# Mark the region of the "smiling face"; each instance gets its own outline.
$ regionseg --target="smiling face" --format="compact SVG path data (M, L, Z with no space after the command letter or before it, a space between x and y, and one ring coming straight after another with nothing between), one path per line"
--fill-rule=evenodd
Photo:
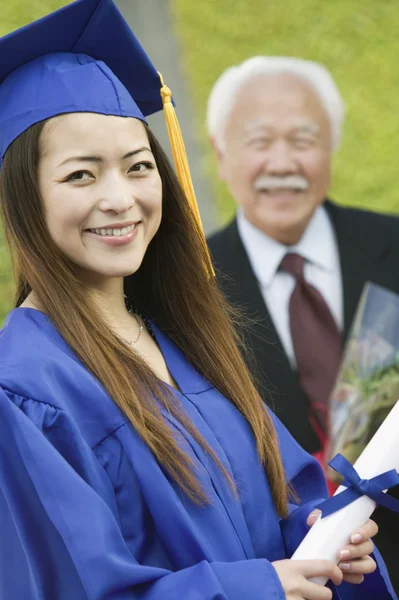
M278 241L288 245L298 243L317 206L323 202L330 184L331 172L331 129L328 117L316 93L305 81L291 74L259 76L246 82L238 93L233 107L228 116L225 129L223 150L216 147L220 176L228 185L237 202L242 206L246 218L259 229Z
M145 127L140 120L89 113L73 113L54 118L46 123L41 138L41 156L39 166L39 185L48 229L53 240L60 249L70 260L81 268L85 281L95 282L111 277L124 277L138 271L148 246L160 226L162 214L162 182L149 143Z

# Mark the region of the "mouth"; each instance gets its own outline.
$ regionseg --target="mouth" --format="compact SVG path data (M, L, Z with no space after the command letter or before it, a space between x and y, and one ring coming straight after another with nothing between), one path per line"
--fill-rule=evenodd
M139 223L140 222L122 225L116 224L110 227L94 228L87 229L84 231L103 237L123 237L133 233Z
M136 239L141 221L136 222L131 222L127 224L120 223L105 227L84 229L84 232L90 237L107 246L124 246L129 244Z
M305 192L306 190L302 188L258 188L257 190L258 192L267 194L273 196L282 196L290 194L299 194Z

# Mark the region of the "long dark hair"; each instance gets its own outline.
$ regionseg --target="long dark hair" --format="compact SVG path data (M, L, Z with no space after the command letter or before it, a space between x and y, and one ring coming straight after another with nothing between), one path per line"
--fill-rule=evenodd
M82 362L105 387L115 402L124 412L159 461L190 498L197 502L207 502L190 459L179 446L159 409L158 401L177 417L220 467L229 481L233 484L218 458L181 409L174 396L136 353L116 335L112 334L88 296L74 264L62 254L53 241L46 226L38 184L38 170L41 148L41 137L45 121L33 126L15 140L6 153L0 178L0 193L6 237L11 251L17 286L15 303L18 307L33 289L41 307ZM130 302L134 303L158 325L177 345L193 365L226 397L234 404L252 428L259 456L265 467L278 513L283 516L287 514L287 486L273 423L256 390L238 348L238 339L230 319L231 311L206 268L206 248L191 210L166 156L151 132L147 129L149 141L163 184L163 213L161 225L149 246L140 269L125 279L125 292Z

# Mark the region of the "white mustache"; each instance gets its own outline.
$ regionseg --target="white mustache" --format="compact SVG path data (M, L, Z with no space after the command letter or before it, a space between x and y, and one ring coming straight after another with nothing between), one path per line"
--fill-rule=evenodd
M298 175L293 175L291 176L282 177L268 176L261 176L256 179L255 184L255 188L257 191L264 190L284 189L305 190L309 187L309 183L305 177Z

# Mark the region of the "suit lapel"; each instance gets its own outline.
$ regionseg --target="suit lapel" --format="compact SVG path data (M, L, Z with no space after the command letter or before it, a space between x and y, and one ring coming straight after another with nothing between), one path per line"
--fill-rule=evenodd
M225 231L223 252L214 254L215 263L228 278L223 277L219 279L222 288L228 298L233 305L241 307L252 322L244 333L244 339L254 356L256 363L253 373L263 396L277 415L301 445L311 452L319 450L319 440L308 422L308 408L307 401L299 385L296 377L286 356L274 324L270 316L249 260L239 235L235 219Z
M355 215L355 219L348 219L347 210L327 201L326 207L335 231L339 250L342 277L344 324L344 339L346 340L349 334L360 297L365 284L370 280L383 285L384 257L389 256L389 240L378 237L378 233L374 230L367 231L362 222L361 213Z
M356 249L356 251L350 250L347 240L343 240L339 246L341 261L341 266L343 289L345 291L343 300L344 314L344 339L345 341L350 333L352 324L359 300L364 286L370 273L370 269L365 264L364 256Z

